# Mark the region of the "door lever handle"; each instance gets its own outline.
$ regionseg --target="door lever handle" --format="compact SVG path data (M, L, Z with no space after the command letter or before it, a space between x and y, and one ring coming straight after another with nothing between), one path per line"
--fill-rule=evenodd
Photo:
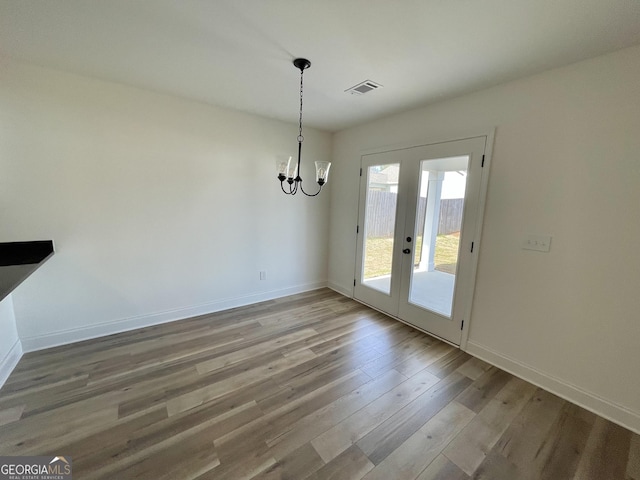
M411 252L412 251L408 248L404 248L402 252L405 254L410 254Z

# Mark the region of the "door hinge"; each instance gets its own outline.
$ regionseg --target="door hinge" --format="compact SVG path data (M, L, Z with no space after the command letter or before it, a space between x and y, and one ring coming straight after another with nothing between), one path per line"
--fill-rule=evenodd
M473 253L474 247L474 242L472 242L471 245L471 253Z
M355 288L356 285L356 280L355 278L353 284Z
M485 167L484 166L485 160L485 155L482 156L481 168Z
M359 225L357 225L356 230L357 235L359 232Z
M463 330L464 324L464 320L462 320L461 323L461 330Z
M362 171L363 171L361 167L360 169L359 176L362 176Z

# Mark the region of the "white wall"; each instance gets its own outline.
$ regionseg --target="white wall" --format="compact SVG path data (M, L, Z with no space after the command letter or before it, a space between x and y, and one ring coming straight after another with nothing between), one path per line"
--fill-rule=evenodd
M355 227L357 219L358 173L361 150L393 144L414 143L495 126L496 130L468 350L640 432L640 320L640 255L637 250L640 232L640 47L635 47L340 132L334 137L329 284L344 293L351 294L355 260ZM553 234L550 254L521 250L521 240L529 233Z
M22 347L18 336L15 319L12 298L11 294L0 301L0 387L4 384L11 372L15 367L22 355Z
M275 177L275 156L296 152L297 126L120 85L22 64L4 63L0 78L0 241L55 239L57 253L13 293L18 330L26 351L280 296L325 285L327 277L329 192L313 199L284 196ZM332 135L308 128L305 132L304 154L309 167L313 160L330 160ZM313 171L303 167L303 176L313 186ZM267 281L259 281L260 270L267 270Z

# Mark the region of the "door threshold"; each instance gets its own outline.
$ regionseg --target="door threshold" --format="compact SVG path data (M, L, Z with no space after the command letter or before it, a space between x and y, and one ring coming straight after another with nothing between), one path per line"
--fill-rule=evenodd
M387 316L392 319L400 322L416 330L426 334L441 341L450 345L456 348L461 349L459 344L456 344L450 341L431 332L425 330L402 319L396 316L390 314L374 306L360 300L354 297L352 297L353 300L366 306Z

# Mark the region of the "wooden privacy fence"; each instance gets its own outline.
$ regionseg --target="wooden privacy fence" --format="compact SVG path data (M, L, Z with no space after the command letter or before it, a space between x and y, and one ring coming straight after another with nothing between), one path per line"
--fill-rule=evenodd
M368 193L366 208L367 237L389 237L393 235L394 229L395 214L397 203L397 194L389 192L370 190ZM451 233L460 231L462 221L463 205L464 199L442 199L441 204L440 215L438 227L438 235ZM422 232L424 227L426 203L426 198L420 198L417 215L419 221L418 228L418 232Z
M464 199L442 199L438 229L438 235L459 232L461 229L464 203ZM424 218L424 213L423 215L419 218Z

